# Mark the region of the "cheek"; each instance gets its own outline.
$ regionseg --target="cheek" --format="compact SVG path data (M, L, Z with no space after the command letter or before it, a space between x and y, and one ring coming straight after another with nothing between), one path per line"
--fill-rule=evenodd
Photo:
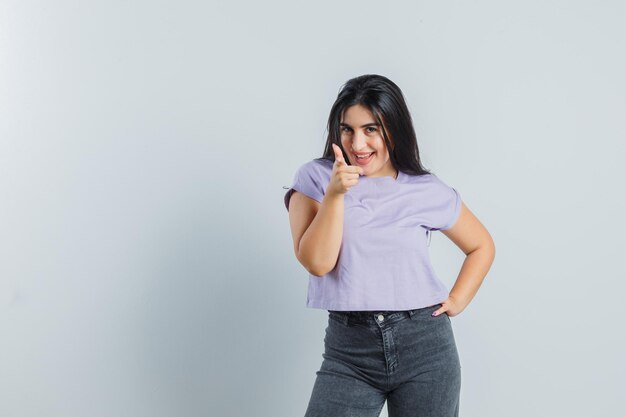
M384 159L388 157L388 152L386 148L383 143L383 145L379 147L378 152L382 159Z
M350 143L349 139L345 139L343 137L341 140L342 146L346 154L347 154L348 160L352 161L350 151Z

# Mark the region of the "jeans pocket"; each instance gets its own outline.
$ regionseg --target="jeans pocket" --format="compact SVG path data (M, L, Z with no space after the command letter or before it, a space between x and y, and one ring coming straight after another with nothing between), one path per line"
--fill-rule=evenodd
M437 318L432 316L432 313L442 307L442 304L438 304L430 306L414 310L410 317L411 319L416 321L420 320L424 320L430 318Z

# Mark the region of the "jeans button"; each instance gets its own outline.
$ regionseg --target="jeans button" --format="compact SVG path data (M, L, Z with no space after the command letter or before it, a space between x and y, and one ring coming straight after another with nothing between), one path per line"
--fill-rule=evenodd
M379 322L382 322L384 320L384 316L381 314L379 314L378 317Z

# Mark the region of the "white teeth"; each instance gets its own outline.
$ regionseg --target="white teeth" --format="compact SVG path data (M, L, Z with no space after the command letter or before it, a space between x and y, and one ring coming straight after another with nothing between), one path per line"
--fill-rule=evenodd
M356 156L358 160L359 159L366 159L373 154L373 152L369 154L364 156L358 156L358 155Z

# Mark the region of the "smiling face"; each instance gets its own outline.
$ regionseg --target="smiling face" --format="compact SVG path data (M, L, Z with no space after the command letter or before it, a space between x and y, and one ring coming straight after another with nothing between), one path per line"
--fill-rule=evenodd
M341 138L341 142L344 150L347 154L351 164L361 167L364 171L364 175L370 177L377 177L390 176L396 178L397 172L391 162L388 151L383 138L381 130L381 126L377 124L371 112L364 106L358 104L350 107L345 110L343 115L343 119L340 124ZM357 155L368 157L363 159L357 157Z

